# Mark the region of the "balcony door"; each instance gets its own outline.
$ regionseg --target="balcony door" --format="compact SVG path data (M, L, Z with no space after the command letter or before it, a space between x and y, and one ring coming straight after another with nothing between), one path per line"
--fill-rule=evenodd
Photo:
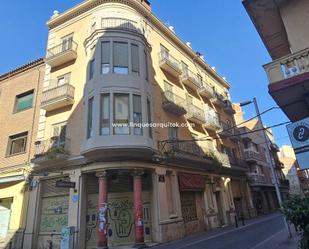
M72 49L73 43L73 35L68 35L70 36L67 36L63 38L62 39L62 52L64 52L68 50Z

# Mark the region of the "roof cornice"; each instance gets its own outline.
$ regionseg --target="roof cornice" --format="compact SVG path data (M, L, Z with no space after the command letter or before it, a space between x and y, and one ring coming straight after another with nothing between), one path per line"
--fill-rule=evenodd
M48 27L50 30L80 15L102 4L107 3L118 3L125 4L133 8L137 11L143 15L153 24L165 35L170 39L184 51L197 63L221 84L225 87L230 88L230 84L226 81L213 69L203 60L198 56L196 54L192 49L173 32L157 17L143 5L140 1L134 0L87 0L57 16L53 18L47 22Z
M45 63L43 58L39 58L39 59L32 61L15 69L1 75L0 76L0 81L2 81L6 79L21 73L31 69L38 66L43 65Z

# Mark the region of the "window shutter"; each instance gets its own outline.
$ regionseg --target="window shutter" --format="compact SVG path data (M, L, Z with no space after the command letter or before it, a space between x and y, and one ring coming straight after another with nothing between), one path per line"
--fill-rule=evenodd
M138 49L140 48L136 45L132 44L131 47L131 53L132 67L132 71L135 72L139 72L139 54Z
M101 47L101 52L102 64L109 64L110 62L110 42L102 42Z
M126 43L118 42L114 42L114 52L113 50L114 54L114 66L117 67L128 67L128 44Z

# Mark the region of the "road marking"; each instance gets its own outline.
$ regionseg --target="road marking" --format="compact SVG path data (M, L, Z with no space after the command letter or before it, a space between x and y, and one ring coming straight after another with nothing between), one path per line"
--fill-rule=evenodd
M250 249L256 249L262 245L269 241L275 237L279 234L283 232L285 229L284 229L280 230L280 231L276 233L264 240L259 243Z

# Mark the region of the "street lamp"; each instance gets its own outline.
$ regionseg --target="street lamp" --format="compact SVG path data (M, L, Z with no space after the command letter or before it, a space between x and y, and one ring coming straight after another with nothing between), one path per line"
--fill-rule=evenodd
M271 145L266 133L266 129L264 129L263 121L262 120L259 109L258 104L256 98L253 98L253 100L247 101L240 103L240 107L242 107L253 103L255 107L256 114L261 125L265 143L267 145L267 149L269 156L271 164L271 173L274 180L274 184L278 201L279 202L279 206L282 207L282 200L279 187L277 176L275 172L275 167L274 162L272 159L272 155L270 149ZM291 237L292 237L290 229L286 220L284 216L284 223L288 232L290 238Z

